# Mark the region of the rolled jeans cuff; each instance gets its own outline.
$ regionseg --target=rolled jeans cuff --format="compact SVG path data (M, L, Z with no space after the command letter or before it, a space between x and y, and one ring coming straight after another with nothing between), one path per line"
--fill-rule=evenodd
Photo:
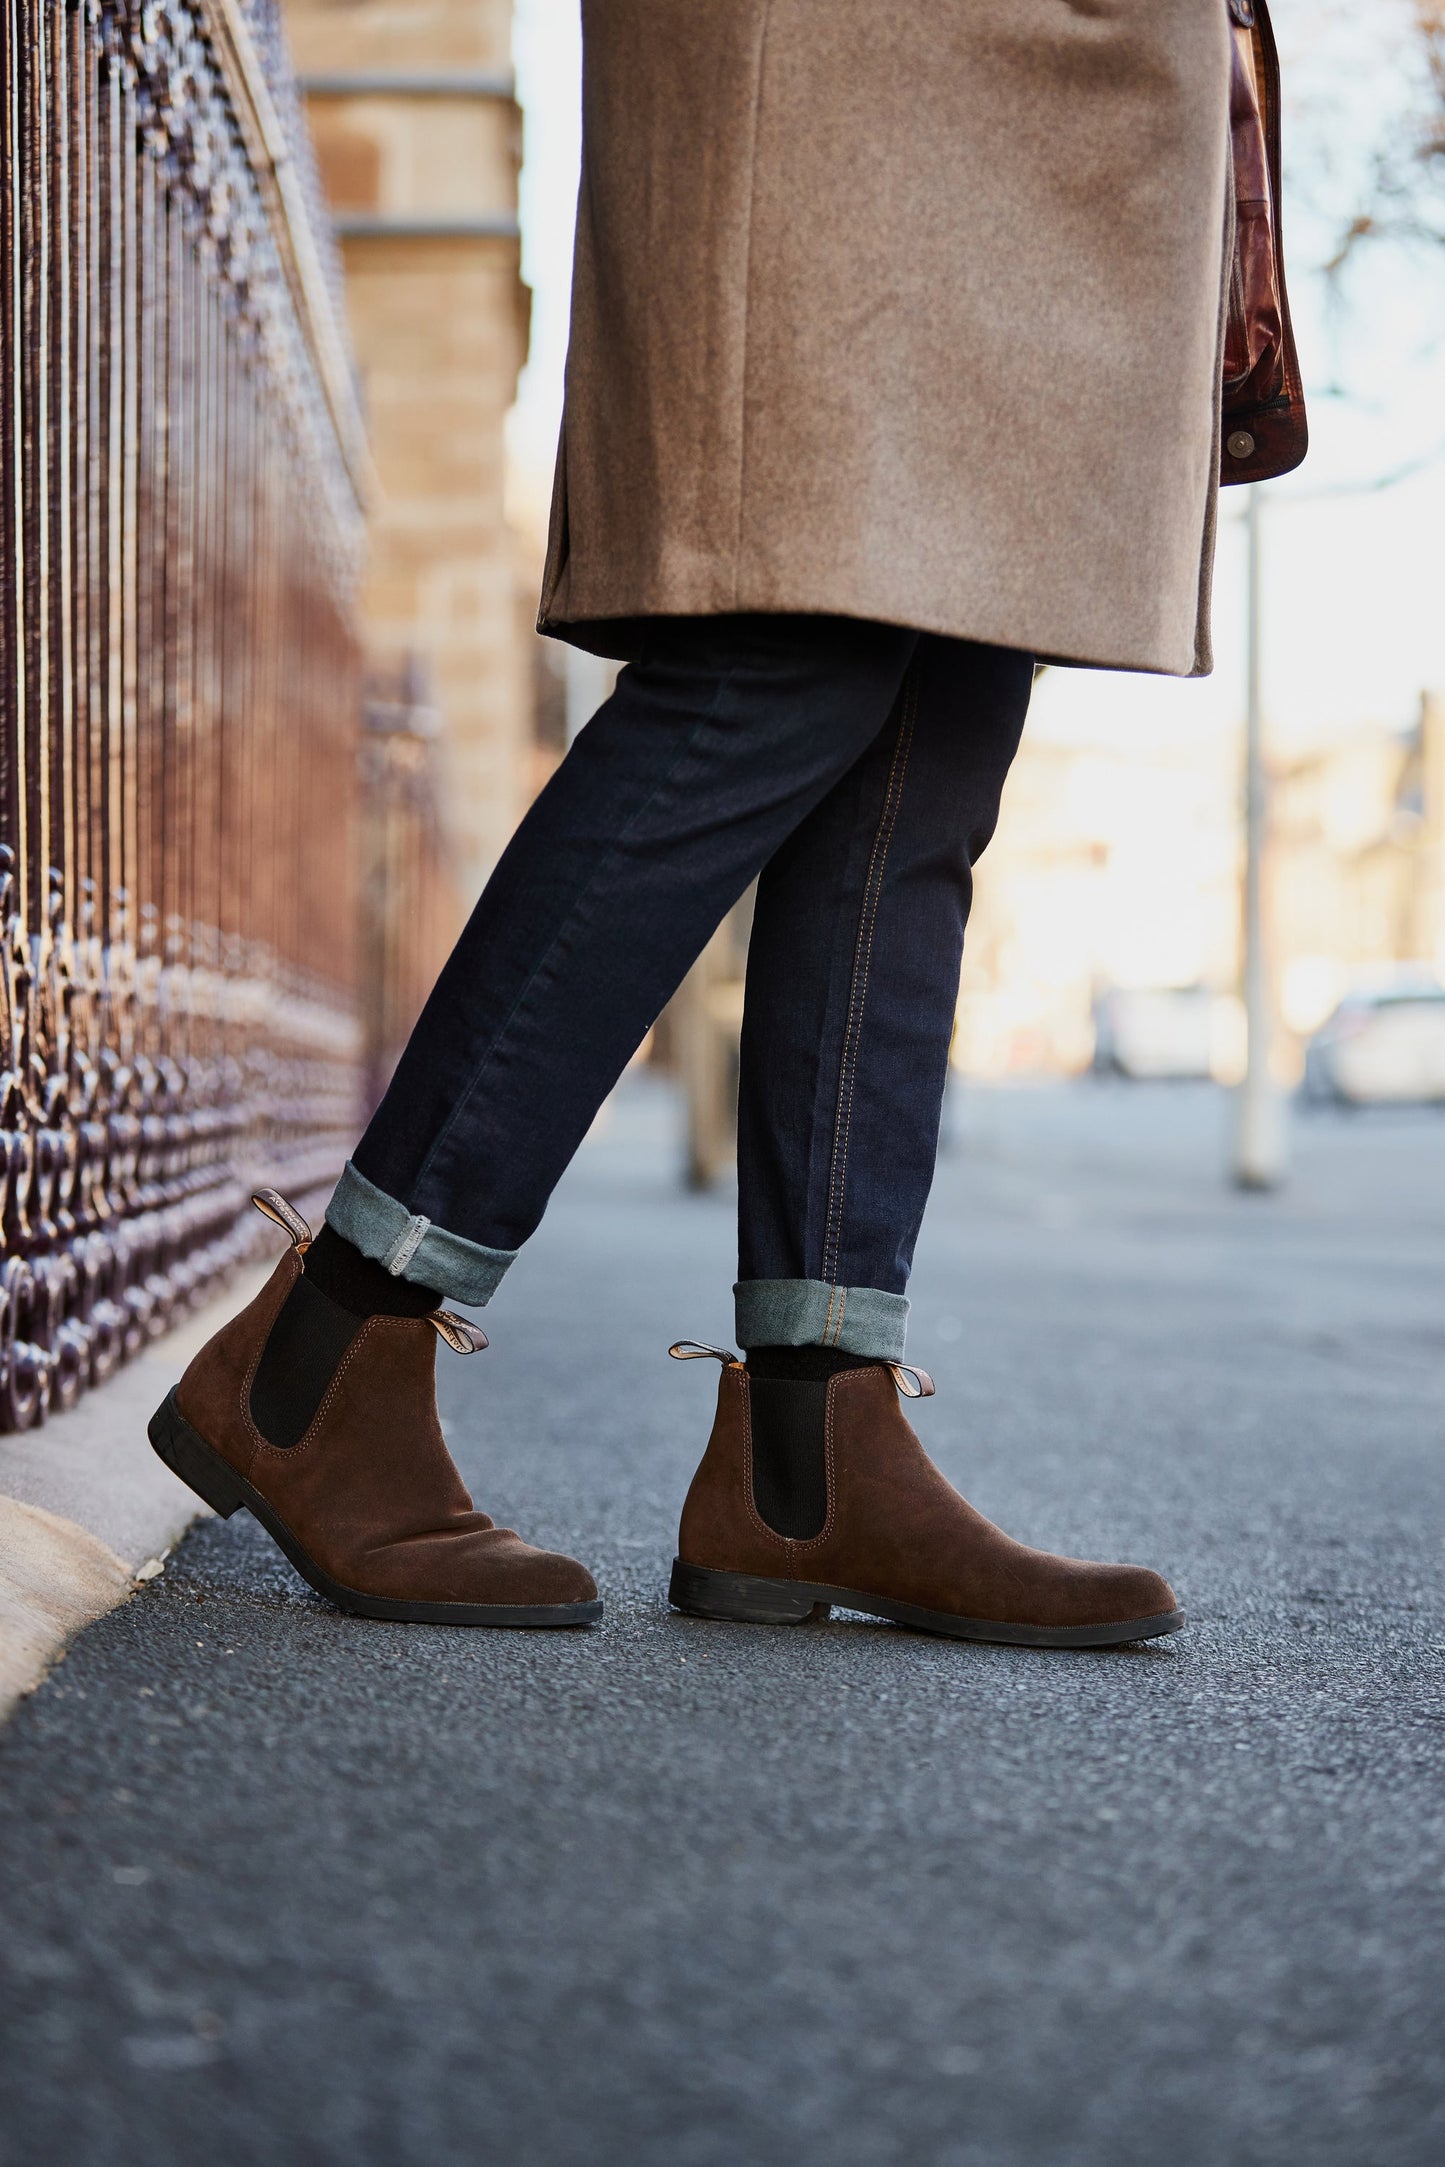
M348 1161L325 1214L328 1225L370 1259L383 1265L393 1275L438 1291L453 1300L479 1306L488 1302L518 1252L490 1248L455 1235L408 1209L369 1181Z
M821 1345L879 1361L900 1362L904 1359L909 1302L905 1296L866 1287L842 1287L823 1282L797 1279L744 1281L735 1284L736 1336L741 1347Z

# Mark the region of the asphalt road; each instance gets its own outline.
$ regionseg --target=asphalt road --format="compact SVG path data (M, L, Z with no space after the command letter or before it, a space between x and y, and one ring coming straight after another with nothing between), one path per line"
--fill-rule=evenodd
M457 1456L487 1509L594 1562L609 1605L600 1630L532 1636L348 1622L314 1599L245 1516L195 1530L162 1579L88 1633L0 1740L0 1965L5 2005L0 2156L6 2167L178 2161L517 2167L1255 2167L1434 2167L1445 2155L1445 1712L1440 1540L1445 1529L1445 1118L1316 1118L1299 1131L1293 1184L1280 1198L1235 1197L1219 1182L1221 1104L1207 1092L1088 1087L976 1097L958 1114L918 1266L912 1351L940 1380L919 1421L928 1446L980 1506L1032 1541L1159 1564L1189 1606L1188 1633L1149 1649L1068 1654L950 1644L855 1620L802 1629L711 1626L670 1616L664 1598L678 1505L709 1423L711 1373L662 1358L673 1336L728 1336L731 1199L678 1197L653 1095L633 1096L588 1148L489 1318L493 1352L440 1363Z

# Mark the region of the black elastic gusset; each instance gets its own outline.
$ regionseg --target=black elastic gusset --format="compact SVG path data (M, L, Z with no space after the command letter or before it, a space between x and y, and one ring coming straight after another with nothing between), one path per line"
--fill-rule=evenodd
M424 1316L438 1307L442 1299L440 1292L392 1274L385 1267L364 1254L325 1222L306 1252L303 1263L306 1279L343 1308L362 1318L378 1314L411 1317Z
M354 1310L341 1306L303 1274L293 1287L273 1324L252 1382L249 1402L252 1419L263 1438L274 1447L290 1449L298 1443L311 1423L345 1353L366 1320Z
M753 1500L760 1517L776 1534L805 1541L821 1533L827 1514L825 1435L826 1381L753 1376L750 1384Z
M809 1540L821 1533L828 1511L825 1432L827 1382L841 1370L873 1366L869 1358L818 1346L775 1346L747 1350L750 1385L753 1497L759 1516L778 1534L797 1540Z

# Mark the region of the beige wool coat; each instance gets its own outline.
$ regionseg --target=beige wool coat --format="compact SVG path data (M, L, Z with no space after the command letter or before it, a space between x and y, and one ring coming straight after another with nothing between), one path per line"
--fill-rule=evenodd
M540 629L614 655L634 651L640 618L669 613L821 612L873 618L1089 663L1186 675L1209 668L1208 599L1216 481L1228 136L1227 0L584 0L584 136L571 343Z

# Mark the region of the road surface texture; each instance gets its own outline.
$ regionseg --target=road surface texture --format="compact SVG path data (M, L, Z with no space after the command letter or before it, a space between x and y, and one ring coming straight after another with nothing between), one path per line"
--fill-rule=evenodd
M918 1423L946 1472L1015 1533L1068 1550L1158 1563L1189 1607L1188 1633L1156 1646L1090 1654L958 1645L848 1618L801 1629L712 1626L671 1616L664 1595L679 1503L708 1426L714 1372L664 1360L672 1336L728 1337L731 1198L679 1195L667 1102L638 1085L613 1106L489 1318L491 1354L440 1358L448 1432L487 1509L594 1562L609 1606L600 1630L535 1636L347 1621L314 1599L246 1516L193 1530L164 1576L86 1634L0 1740L5 2039L0 2158L9 2167L160 2161L396 2167L1155 2167L1436 2167L1445 2156L1445 1600L1445 1118L1319 1116L1298 1126L1292 1184L1277 1198L1234 1196L1222 1182L1224 1101L1206 1091L1087 1084L962 1101L918 1262L912 1351L940 1380Z

